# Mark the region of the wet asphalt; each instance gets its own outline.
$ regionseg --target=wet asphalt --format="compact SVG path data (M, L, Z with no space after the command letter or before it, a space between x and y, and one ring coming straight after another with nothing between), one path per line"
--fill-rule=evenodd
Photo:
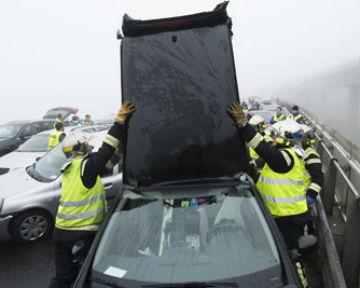
M0 287L5 288L37 288L48 287L48 285L55 272L54 255L54 248L51 239L46 239L39 242L26 244L18 243L6 238L0 239Z

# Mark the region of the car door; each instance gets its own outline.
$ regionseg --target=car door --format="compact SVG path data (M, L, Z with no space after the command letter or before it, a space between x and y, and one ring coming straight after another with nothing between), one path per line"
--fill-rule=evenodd
M54 128L54 121L48 121L44 122L39 122L40 133L42 131L49 130Z
M23 143L27 140L33 135L34 135L36 130L36 126L32 124L26 124L19 132L11 148L11 150L15 150L19 145Z

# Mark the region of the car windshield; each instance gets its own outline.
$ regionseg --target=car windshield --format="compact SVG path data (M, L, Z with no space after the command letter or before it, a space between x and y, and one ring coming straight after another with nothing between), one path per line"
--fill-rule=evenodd
M20 130L22 126L20 125L3 125L1 126L0 127L0 138L11 138L17 135L18 131Z
M39 134L32 137L23 144L17 149L17 151L22 152L46 152L48 147L48 144L49 134Z
M177 283L208 282L236 283L234 287L277 287L282 284L282 278L279 255L267 223L255 198L248 189L208 187L201 190L181 189L167 194L154 191L142 194L128 193L120 202L112 216L98 247L93 264L91 278L95 281L110 283L120 286L133 283L135 287L139 283L168 285Z
M63 153L61 145L58 145L48 153L46 154L41 158L32 166L35 173L33 174L41 176L36 178L44 179L42 180L46 181L51 181L57 178L61 173L61 168L64 164L66 162L66 158L64 153Z

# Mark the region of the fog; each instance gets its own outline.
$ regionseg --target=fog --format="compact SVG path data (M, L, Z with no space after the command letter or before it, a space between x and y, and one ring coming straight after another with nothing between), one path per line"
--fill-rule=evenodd
M134 18L143 19L175 16L212 10L221 1L203 0L164 1L159 0L147 1L134 0L130 1L102 0L51 1L45 0L2 0L0 4L0 92L2 103L0 107L0 124L12 120L41 118L45 111L56 106L73 106L79 108L80 117L89 112L95 118L117 111L120 104L120 69L119 42L116 38L116 31L120 28L123 14L127 13ZM285 86L317 73L328 70L360 54L360 0L314 0L266 0L236 1L232 0L228 8L228 14L233 20L233 42L239 88L241 97L256 93L266 96L271 96ZM342 97L340 92L333 97Z

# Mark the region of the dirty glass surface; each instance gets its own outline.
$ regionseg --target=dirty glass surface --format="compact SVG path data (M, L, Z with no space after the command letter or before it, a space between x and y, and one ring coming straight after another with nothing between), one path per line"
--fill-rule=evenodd
M233 123L226 110L230 103L238 100L238 95L230 32L226 25L160 33L138 37L125 37L122 41L121 57L122 79L122 101L129 100L135 104L136 111L129 119L126 149L124 182L133 185L146 185L167 181L211 177L231 176L241 171L248 171L248 167L244 143L240 139Z
M239 285L231 287L277 287L282 283L280 261L273 237L255 199L248 190L233 188L202 188L202 193L180 189L163 194L155 190L143 195L130 194L120 202L110 221L98 247L93 264L93 277L104 280L109 283L124 284L124 280L134 283L178 283L212 281L235 282Z

